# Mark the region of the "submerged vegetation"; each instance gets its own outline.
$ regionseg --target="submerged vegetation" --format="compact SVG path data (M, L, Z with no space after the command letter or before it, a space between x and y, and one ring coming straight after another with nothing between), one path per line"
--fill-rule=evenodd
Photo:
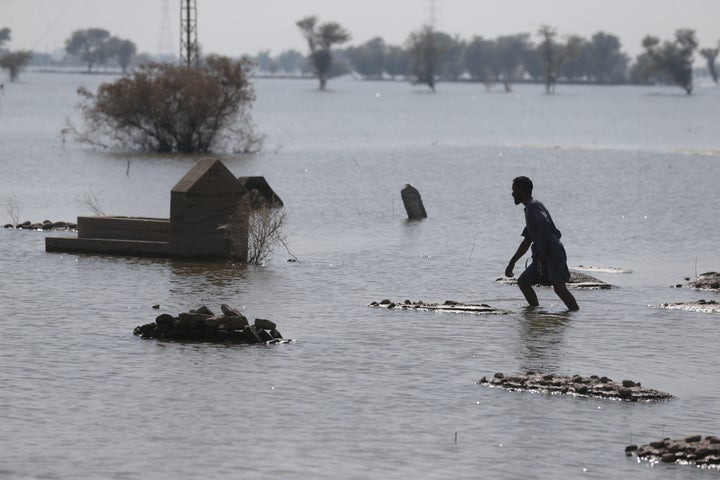
M95 94L82 87L77 92L82 98L81 109L87 129L80 131L69 125L80 141L98 146L156 152L204 153L213 151L254 152L260 148L261 139L255 132L250 116L250 107L255 98L249 78L252 63L247 59L237 60L219 56L208 56L200 67L165 64L148 64L112 83L102 84Z

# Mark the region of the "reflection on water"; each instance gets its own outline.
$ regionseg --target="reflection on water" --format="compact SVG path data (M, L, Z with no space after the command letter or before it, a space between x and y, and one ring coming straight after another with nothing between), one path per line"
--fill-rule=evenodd
M522 371L529 371L555 373L559 372L563 361L565 342L564 335L567 328L572 321L572 312L566 312L550 313L537 307L525 307L518 313L519 321L517 325L518 337L516 357Z

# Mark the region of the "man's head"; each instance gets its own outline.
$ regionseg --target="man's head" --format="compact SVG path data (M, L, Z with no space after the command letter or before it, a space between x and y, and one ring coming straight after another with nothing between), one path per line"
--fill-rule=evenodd
M520 176L513 179L512 188L512 195L516 205L524 203L532 197L533 184L532 180L528 177Z

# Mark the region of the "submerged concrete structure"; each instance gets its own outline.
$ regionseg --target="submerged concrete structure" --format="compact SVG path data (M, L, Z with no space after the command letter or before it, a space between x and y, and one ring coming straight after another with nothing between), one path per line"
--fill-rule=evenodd
M170 219L118 216L78 217L78 237L46 237L46 251L55 252L88 253L177 258L227 258L229 246L223 226L228 223L230 216L237 213L239 203L248 191L241 180L235 177L218 158L206 158L200 160L171 190ZM235 238L234 252L237 258L237 243L241 244L241 261L247 261L247 230L243 229L240 239Z

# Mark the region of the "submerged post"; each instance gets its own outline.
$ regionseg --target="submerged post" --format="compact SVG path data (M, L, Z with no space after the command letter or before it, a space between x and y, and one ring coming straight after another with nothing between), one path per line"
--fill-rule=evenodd
M409 219L419 219L426 218L427 214L422 201L421 196L418 190L410 184L406 184L404 188L401 191L401 196Z

